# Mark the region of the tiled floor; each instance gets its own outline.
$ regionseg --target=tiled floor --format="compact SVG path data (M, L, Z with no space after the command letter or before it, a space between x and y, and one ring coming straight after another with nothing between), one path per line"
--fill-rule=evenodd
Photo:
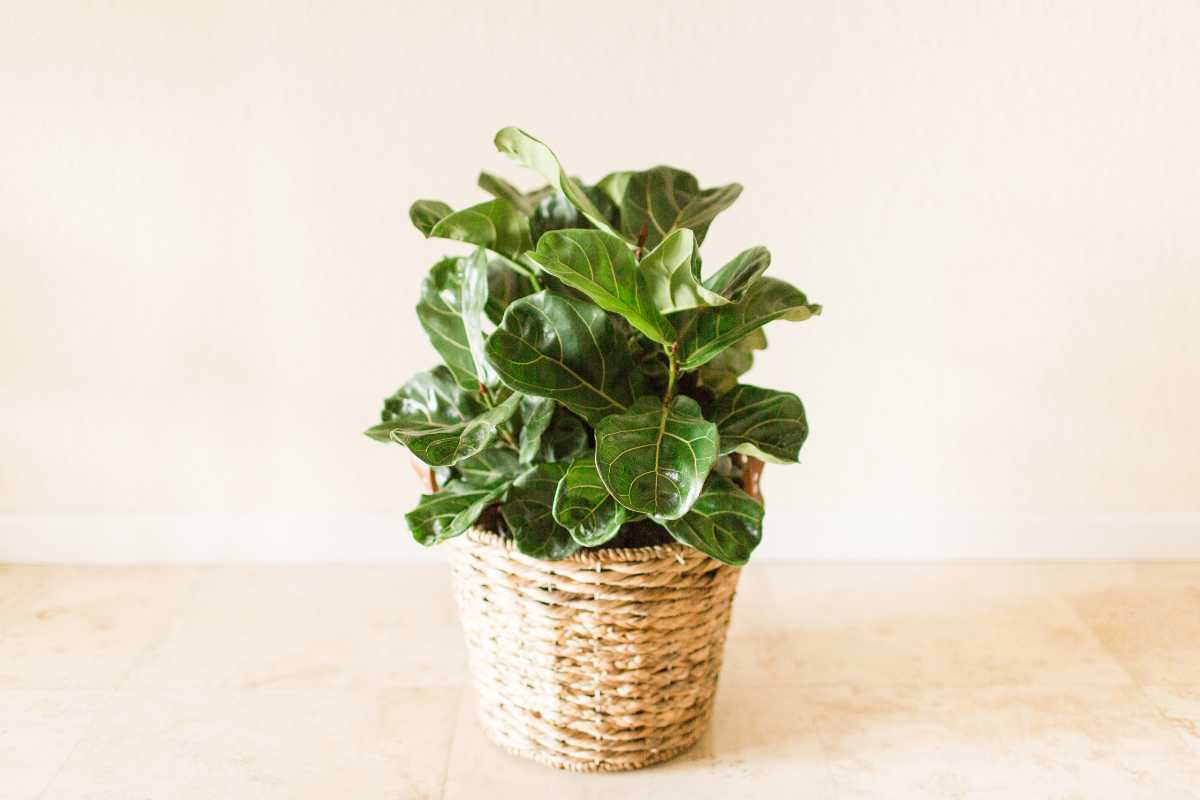
M713 727L692 754L642 772L591 776L560 773L510 757L486 742L475 721L446 569L438 566L0 567L0 800L79 800L515 798L905 798L1194 798L1200 800L1200 564L988 565L754 565L742 577Z

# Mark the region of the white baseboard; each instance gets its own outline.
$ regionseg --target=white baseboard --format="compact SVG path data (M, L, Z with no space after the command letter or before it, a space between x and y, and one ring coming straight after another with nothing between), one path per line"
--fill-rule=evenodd
M757 560L878 561L983 560L1200 560L1200 512L1094 514L1078 513L854 512L810 512L800 519L768 517L763 543L756 555ZM422 548L411 539L400 514L353 514L295 516L261 515L0 514L0 563L197 563L227 561L270 562L439 561L445 557L444 550Z

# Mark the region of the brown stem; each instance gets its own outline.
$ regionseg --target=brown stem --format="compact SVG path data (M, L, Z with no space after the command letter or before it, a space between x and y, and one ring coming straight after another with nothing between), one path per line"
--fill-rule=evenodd
M761 476L765 463L759 459L735 452L732 456L734 463L741 466L741 487L745 493L761 505L763 505L764 501L761 490Z
M413 469L421 483L422 489L428 491L428 493L434 493L438 491L438 487L437 478L432 468L428 465L414 457L410 456L410 463Z

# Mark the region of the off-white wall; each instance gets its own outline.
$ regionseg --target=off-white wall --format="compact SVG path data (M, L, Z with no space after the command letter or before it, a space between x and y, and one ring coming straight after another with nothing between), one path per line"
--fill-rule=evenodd
M468 204L481 167L533 184L491 148L494 130L515 123L546 139L582 177L665 162L692 169L708 185L740 179L746 193L715 225L704 249L710 266L755 243L770 246L773 270L827 306L820 320L776 325L752 382L796 390L808 405L813 430L801 466L768 469L765 557L1200 557L1200 6L1195 3L741 2L222 4L193 0L169 4L10 3L0 29L0 559L373 558L416 554L399 516L416 500L404 453L361 438L382 396L434 360L411 308L421 275L450 244L423 241L406 220L407 203L420 196Z

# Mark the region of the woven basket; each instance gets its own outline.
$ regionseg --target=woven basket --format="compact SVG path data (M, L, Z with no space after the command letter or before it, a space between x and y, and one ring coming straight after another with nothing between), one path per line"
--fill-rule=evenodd
M480 721L488 736L507 751L557 768L578 771L612 771L636 769L667 760L687 750L701 737L710 716L739 571L681 545L583 551L562 562L539 561L516 552L507 539L476 529L455 540L452 555L455 590L467 644Z

